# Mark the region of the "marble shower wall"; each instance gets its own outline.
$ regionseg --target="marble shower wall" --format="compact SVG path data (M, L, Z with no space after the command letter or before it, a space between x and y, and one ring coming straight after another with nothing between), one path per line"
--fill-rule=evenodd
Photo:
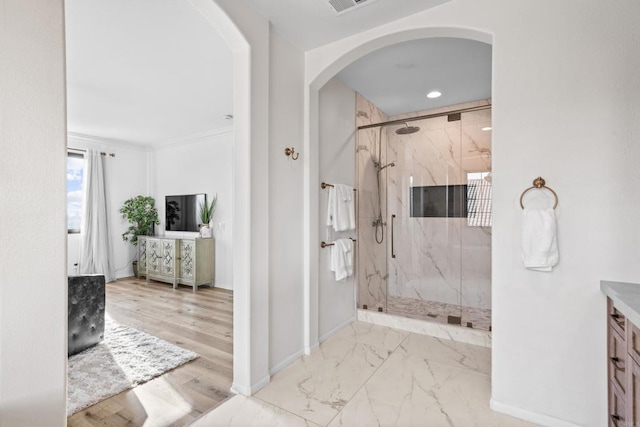
M410 218L410 189L415 186L458 185L467 184L467 172L491 172L491 131L481 131L481 127L491 126L491 109L462 114L462 121L448 122L447 116L411 122L411 126L420 126L420 131L410 135L398 135L394 132L400 126L391 126L386 129L388 161L395 161L396 167L386 169L388 190L388 222L392 214L396 214L394 246L395 258L388 257L388 296L433 301L479 308L490 308L491 298L491 227L467 226L467 218ZM486 101L446 107L450 110L484 105ZM429 114L437 111L421 111L409 116ZM386 245L391 254L391 242L389 238Z
M380 135L380 127L357 131L356 140L356 169L358 190L357 194L358 240L357 260L358 294L358 308L367 305L369 309L376 310L380 307L386 308L386 301L387 257L385 244L376 244L375 229L372 224L378 216L378 199L377 174L374 163L378 158L379 142L382 138L381 162L386 163L386 133L384 129ZM359 94L356 94L356 127L385 121L389 118L372 104ZM381 206L383 218L386 218L386 180L381 179L381 185L382 201ZM387 226L384 230L386 242Z

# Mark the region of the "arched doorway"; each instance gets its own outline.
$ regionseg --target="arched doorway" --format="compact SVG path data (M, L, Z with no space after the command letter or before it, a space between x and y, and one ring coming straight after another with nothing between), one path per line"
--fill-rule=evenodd
M467 39L492 44L492 36L482 32L460 28L422 28L389 34L367 41L347 51L337 52L334 56L325 55L318 61L325 61L314 70L310 70L306 84L305 100L306 104L305 119L305 150L309 153L309 157L313 159L317 158L319 154L319 135L320 131L319 108L319 90L342 69L358 59L380 48L407 41L420 39L444 37ZM305 178L305 254L307 260L305 272L305 349L308 353L318 342L318 319L322 314L318 307L319 296L318 271L313 264L313 260L318 259L319 240L317 231L320 223L317 213L319 208L319 191L320 177L319 162L309 160Z

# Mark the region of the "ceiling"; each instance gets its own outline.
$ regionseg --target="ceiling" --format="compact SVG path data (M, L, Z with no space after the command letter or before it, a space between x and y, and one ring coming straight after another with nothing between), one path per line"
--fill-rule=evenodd
M410 41L386 47L373 52L349 65L338 74L338 78L352 89L361 94L385 113L390 116L419 111L484 99L491 98L491 76L492 50L491 45L471 40L451 38L430 38ZM425 95L432 90L437 90L443 94L438 98L430 99Z
M306 51L362 32L448 2L448 0L369 0L354 8L349 9L338 16L330 6L329 0L248 0L260 13L268 18L276 31L302 50Z
M185 0L66 0L66 22L68 129L70 133L150 146L158 146L232 129L232 121L224 117L233 112L233 60L231 51L214 28ZM362 94L389 115L490 97L491 47L482 43L443 38L402 43L376 51L344 69L339 76L348 86ZM274 30L304 51L378 26L444 3L451 0L367 0L366 4L338 15L329 7L328 0L247 0L262 14L268 17ZM438 100L427 102L424 93L433 87L440 88L444 95Z
M233 72L231 51L213 27L185 0L65 0L66 22L68 130L73 133L141 144L163 144L230 127L232 123L224 117L233 112L232 89Z

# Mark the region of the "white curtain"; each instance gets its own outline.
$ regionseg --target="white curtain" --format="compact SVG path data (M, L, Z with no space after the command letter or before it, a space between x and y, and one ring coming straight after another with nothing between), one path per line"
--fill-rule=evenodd
M84 191L83 218L81 232L82 238L79 269L81 274L104 274L106 282L112 281L116 278L110 262L111 257L110 240L108 230L108 223L103 162L101 152L87 149L84 176Z

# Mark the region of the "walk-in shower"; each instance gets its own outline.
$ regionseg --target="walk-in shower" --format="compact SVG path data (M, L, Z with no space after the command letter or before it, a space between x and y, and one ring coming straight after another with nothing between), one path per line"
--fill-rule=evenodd
M455 106L445 113L418 112L411 117L388 118L365 99L358 95L358 111L370 112L359 116L356 149L358 200L358 307L419 319L491 330L491 132L483 129L491 125L491 109L486 101ZM370 119L372 111L376 111L377 120Z

